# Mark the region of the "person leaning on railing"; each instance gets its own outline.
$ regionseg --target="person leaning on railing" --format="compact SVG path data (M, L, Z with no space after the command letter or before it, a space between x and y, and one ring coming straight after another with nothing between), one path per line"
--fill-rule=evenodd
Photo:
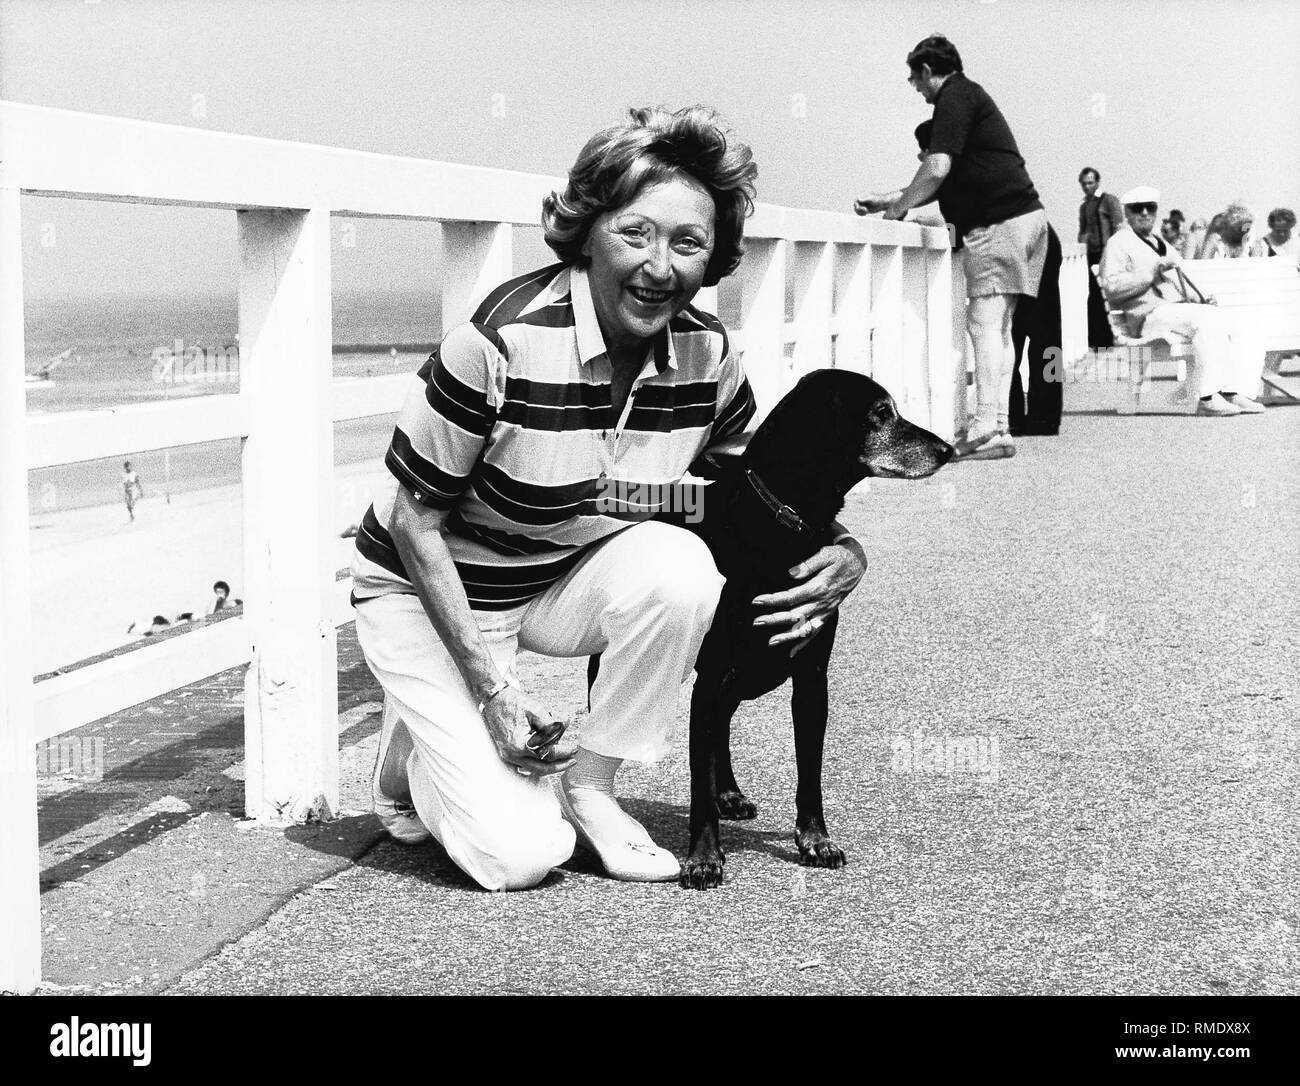
M968 300L966 318L974 349L977 412L955 444L957 459L1001 458L1015 455L1015 442L1010 434L1009 410L1013 365L1012 320L1018 297L1038 294L1049 244L1048 219L1005 118L985 90L965 76L960 55L952 43L938 34L921 40L907 56L908 81L934 109L929 146L914 177L904 189L874 193L853 203L858 215L883 211L886 219L902 220L911 209L937 199L945 220L954 225L962 254Z
M543 201L544 236L562 262L506 282L492 291L469 322L449 331L412 386L386 456L395 487L367 512L359 529L353 566L359 644L386 697L373 786L375 809L391 835L408 842L437 837L453 861L486 889L534 886L572 854L576 832L616 879L675 880L680 866L614 799L614 776L623 759L654 761L666 753L681 691L711 621L722 583L705 543L684 528L653 519L657 502L633 505L621 496L667 493L705 449L743 431L756 411L751 389L719 319L690 305L695 293L735 271L741 259L744 217L752 210L756 170L748 147L727 135L713 111L695 106L675 112L647 108L587 141L564 188ZM793 573L794 589L756 600L774 643L803 643L862 578L866 558L852 537L824 549ZM514 662L519 648L554 656L603 655L578 744L536 695L521 689Z
M1099 271L1101 285L1111 309L1123 313L1131 337L1190 338L1197 377L1198 415L1225 416L1264 412L1264 407L1246 394L1258 390L1263 369L1264 356L1235 334L1226 316L1208 299L1202 302L1179 270L1183 260L1154 233L1160 193L1153 187L1139 186L1121 196L1128 225L1111 237L1104 250Z

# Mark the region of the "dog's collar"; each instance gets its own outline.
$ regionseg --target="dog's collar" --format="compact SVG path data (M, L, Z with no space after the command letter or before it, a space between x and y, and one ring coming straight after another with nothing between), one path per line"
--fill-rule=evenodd
M769 489L752 469L746 469L746 477L755 492L776 518L782 526L802 533L812 535L817 533L798 514L794 509L784 503L775 495Z

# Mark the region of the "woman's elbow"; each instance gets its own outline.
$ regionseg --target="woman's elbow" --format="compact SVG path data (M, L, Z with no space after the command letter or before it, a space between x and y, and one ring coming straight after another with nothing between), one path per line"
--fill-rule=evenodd
M400 494L394 506L388 529L395 546L403 560L427 547L432 539L441 537L443 524L447 515L447 511L433 509L420 505L407 495Z

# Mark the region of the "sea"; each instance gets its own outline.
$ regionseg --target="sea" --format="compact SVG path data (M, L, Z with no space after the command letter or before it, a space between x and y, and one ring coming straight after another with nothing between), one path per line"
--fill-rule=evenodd
M28 299L25 309L26 371L35 375L48 368L48 378L29 383L25 400L28 417L238 392L238 310L236 293L225 294L135 295ZM240 441L229 439L29 471L29 504L33 515L122 502L123 461L130 460L147 494L175 494L239 483ZM335 378L380 376L417 371L441 336L441 299L427 294L386 290L336 295L333 307L333 370ZM335 424L335 468L382 460L392 429L391 415Z

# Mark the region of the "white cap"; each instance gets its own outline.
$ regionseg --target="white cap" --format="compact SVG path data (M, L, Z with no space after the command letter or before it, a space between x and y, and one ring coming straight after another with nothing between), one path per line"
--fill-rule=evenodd
M1133 204L1146 203L1152 203L1159 204L1159 190L1149 186L1138 186L1123 194L1120 198L1121 203L1126 206Z

